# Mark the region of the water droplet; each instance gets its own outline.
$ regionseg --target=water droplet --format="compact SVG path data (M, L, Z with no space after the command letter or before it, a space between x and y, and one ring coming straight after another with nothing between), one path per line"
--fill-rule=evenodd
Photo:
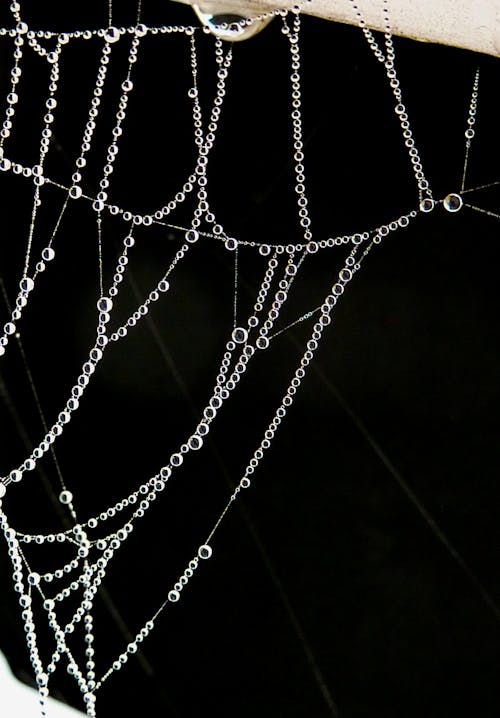
M48 262L49 261L53 260L55 256L55 252L51 247L47 247L43 249L42 254L43 259Z
M427 213L431 212L433 210L434 206L434 200L430 198L424 198L420 203L419 207L421 212Z
M66 490L63 490L59 495L59 499L61 503L65 505L69 505L73 500L73 496L71 492Z
M242 344L246 342L248 337L248 334L247 330L241 327L236 327L233 331L231 336L234 342L238 344Z
M196 242L199 238L199 234L196 230L192 229L187 231L185 237L188 242L192 243Z
M212 555L212 548L208 545L201 545L198 551L198 554L199 558L203 559L207 559L211 557Z
M180 466L183 462L183 456L179 453L174 453L170 458L170 462L174 467Z
M453 193L449 193L443 201L443 205L448 212L456 212L460 210L463 206L463 202L462 198L459 194Z
M107 297L101 297L97 303L97 307L100 312L110 312L113 306L113 303L111 299Z
M209 29L213 35L224 40L237 41L246 39L256 34L270 22L271 18L262 18L252 21L252 17L245 17L232 13L222 12L216 13L210 12L208 13L201 10L199 6L193 4L193 8L204 26Z
M105 40L109 43L113 43L117 42L120 38L120 34L119 30L115 27L111 26L105 31L104 36Z
M34 288L34 281L30 277L26 277L21 280L20 285L21 290L28 293L29 292Z
M188 441L188 444L191 450L200 450L203 445L203 441L200 436L196 435L192 435Z
M48 675L42 672L37 675L37 684L40 686L46 686L48 682Z

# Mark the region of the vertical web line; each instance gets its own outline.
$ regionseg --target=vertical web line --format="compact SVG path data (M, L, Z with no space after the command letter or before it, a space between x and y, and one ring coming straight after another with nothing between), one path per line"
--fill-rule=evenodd
M465 152L461 186L461 192L464 192L471 144L475 133L473 128L475 123L477 105L479 82L479 76L480 68L477 67L474 80L467 122L468 127L465 131L465 136L466 140L465 145Z
M103 273L102 250L102 219L100 211L97 215L98 246L98 262L99 284L99 296L102 297L104 296L103 281Z
M27 247L26 251L24 268L23 273L23 277L26 277L28 273L32 247L35 228L39 198L40 190L37 185L35 189L30 225L29 230Z
M233 307L233 328L236 328L238 324L237 322L238 306L238 246L236 246L234 253L234 284Z

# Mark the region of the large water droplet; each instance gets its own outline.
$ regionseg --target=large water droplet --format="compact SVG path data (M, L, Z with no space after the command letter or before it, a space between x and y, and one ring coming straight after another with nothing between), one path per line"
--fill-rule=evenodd
M114 43L117 42L120 38L120 31L115 27L111 26L110 25L105 32L104 37L106 41L110 43Z
M112 300L107 297L101 297L97 303L97 307L100 312L110 312L113 306L113 304Z
M246 329L241 327L236 327L233 331L231 335L234 342L238 344L242 344L246 342L248 337L248 333Z
M206 559L210 558L212 555L212 549L210 546L205 544L205 545L200 546L198 553L199 558Z
M431 212L433 210L434 206L434 201L430 198L424 198L420 203L419 207L421 212L427 213Z
M449 193L443 201L443 205L448 212L456 212L460 210L463 206L463 202L462 198L459 194L453 193Z
M250 38L256 34L266 26L272 18L266 18L252 19L252 14L248 12L246 17L236 14L223 11L219 11L211 4L205 5L193 5L193 9L204 26L209 29L211 33L222 40L233 41L238 41Z
M65 505L69 505L72 501L73 500L73 496L71 492L67 490L64 490L60 493L59 498L60 502Z

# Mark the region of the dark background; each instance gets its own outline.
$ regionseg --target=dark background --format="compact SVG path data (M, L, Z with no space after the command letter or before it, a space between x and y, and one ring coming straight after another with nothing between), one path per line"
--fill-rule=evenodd
M214 558L204 563L178 603L164 611L141 656L108 681L98 695L98 715L229 716L396 718L499 715L500 608L498 504L499 428L498 220L465 207L454 216L440 206L375 247L343 297L295 402L252 482L213 539ZM60 469L82 519L102 510L154 474L187 435L207 397L233 323L233 257L214 241L200 241L173 276L171 293L130 336L107 352L70 426L55 446ZM417 207L417 195L383 71L358 29L303 17L303 114L310 209L316 239L369 229ZM203 451L188 460L111 565L104 592L96 602L96 662L99 676L123 649L129 638L156 610L217 517L257 445L300 358L311 325L305 321L282 335L250 370L214 426ZM233 68L208 175L211 207L230 236L279 244L302 241L295 214L288 102L288 49L277 19L260 36L234 46ZM482 66L477 131L471 152L467 188L500 179L498 133L498 60L459 50L396 39L397 67L417 144L436 199L460 188L467 112L476 66ZM185 37L145 37L111 192L113 202L146 213L165 203L192 170L195 157L187 92L190 82L188 43ZM85 203L74 203L60 228L57 263L43 276L20 325L22 345L48 422L55 420L93 340L98 283L96 219ZM100 42L69 44L61 68L61 102L46 174L68 185L88 106ZM15 342L0 366L1 474L19 464L44 433ZM19 485L10 488L4 505L14 527L31 532L60 530L59 485L54 462L49 457ZM32 187L23 177L1 175L0 274L5 294L12 300L22 268ZM119 313L139 302L156 283L182 240L182 232L156 228L140 230ZM5 153L15 161L34 163L45 78L43 63L28 56L20 88L18 123ZM344 248L324 251L305 262L280 328L322 302L345 256ZM1 548L0 646L17 674L29 682L31 673L6 550ZM24 18L32 27L66 29L105 26L107 2L83 4L23 3ZM126 40L115 49L95 146L104 148L124 67ZM240 249L239 316L249 315L263 265L254 250ZM195 22L188 6L144 1L143 21L149 25ZM109 281L124 227L118 219L103 217L103 268ZM36 242L40 248L61 207L61 191L47 189ZM207 100L213 90L214 66L211 39L200 34L200 81ZM467 202L499 213L498 187L463 195ZM60 671L51 687L54 694L81 707L74 684ZM1 87L7 89L12 41L1 38ZM116 25L135 23L134 3L121 2L114 12ZM86 190L94 193L98 164L87 171ZM171 217L179 226L188 222L191 204ZM3 2L2 25L9 25L8 4Z

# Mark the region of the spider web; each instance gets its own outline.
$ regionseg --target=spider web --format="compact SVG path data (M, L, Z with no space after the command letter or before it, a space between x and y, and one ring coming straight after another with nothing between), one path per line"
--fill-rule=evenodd
M28 209L18 213L20 228L13 231L25 236L16 295L4 292L10 315L4 325L0 348L6 356L14 344L20 349L44 432L22 461L4 471L1 522L13 564L15 590L19 595L31 660L39 688L42 716L49 682L61 662L76 680L89 716L95 715L95 695L108 678L123 668L152 631L163 610L173 610L212 553L213 538L241 493L246 491L292 405L343 294L371 252L391 234L403 232L413 221L435 211L440 204L452 213L466 208L498 219L500 215L471 201L482 192L499 184L495 181L467 187L467 167L474 137L479 75L474 77L465 142L465 160L460 190L437 199L431 194L415 144L409 144L409 165L416 175L416 201L407 210L371 227L360 227L351 233L317 238L312 235L304 167L299 12L279 13L290 64L291 137L299 239L285 244L237 238L222 225L210 207L209 170L232 66L233 47L213 39L211 95L199 87L201 31L187 26L150 27L139 22L130 27L70 32L32 32L14 3L12 28L0 31L13 49L2 136L0 168L15 184ZM101 497L84 497L71 486L57 461L58 442L69 433L104 361L145 324L156 307L165 305L179 280L182 289L193 255L204 257L204 245L209 244L233 267L226 322L218 363L209 368L213 380L194 424L178 433L162 464L122 493L114 476L103 472ZM97 672L94 649L94 600L113 560L169 492L189 461L200 471L196 456L204 451L212 428L238 395L239 386L282 335L298 325L307 327L302 354L277 407L265 409L267 418L255 449L242 443L250 456L227 498L216 497L201 524L187 531L189 548L180 550L185 561L169 576L164 598L108 665ZM126 142L127 112L135 94L143 44L152 39L183 44L190 68L185 89L192 130L192 162L166 202L144 209L112 202L115 165L121 158L121 144ZM48 413L39 395L23 345L26 324L33 309L40 284L58 281L59 304L44 308L48 320L59 332L77 289L79 268L94 272L98 300L93 302L94 322L85 357L69 385L53 390L60 403ZM83 129L70 173L61 171L56 159L51 165L53 132L64 97L59 87L66 57L77 45L91 44L98 49L97 67L86 63L91 91L76 125ZM27 487L50 456L55 465L59 483L59 501L69 526L64 530L14 530L6 512L11 491ZM24 62L41 88L43 110L37 116L40 130L38 156L24 139L10 151L26 76ZM131 267L140 265L136 257L151 246L150 236L162 238L157 281L136 304L121 295ZM335 254L329 265L336 265L325 292L316 303L303 306L294 293L299 282L320 255ZM46 620L55 642L46 661L39 650L38 613ZM368 41L382 65L393 62L390 32L385 36L385 50L365 28ZM254 271L254 289L242 298L242 264ZM70 245L79 224L93 240L92 247ZM116 90L113 107L102 108L111 77ZM84 658L78 660L74 634L83 633ZM407 122L400 96L395 95L397 119ZM100 423L96 442L106 441L106 423ZM120 237L117 247L108 242L108 234ZM43 560L38 564L37 547L43 547ZM48 548L63 558L54 563ZM335 706L330 697L330 711L335 715Z

